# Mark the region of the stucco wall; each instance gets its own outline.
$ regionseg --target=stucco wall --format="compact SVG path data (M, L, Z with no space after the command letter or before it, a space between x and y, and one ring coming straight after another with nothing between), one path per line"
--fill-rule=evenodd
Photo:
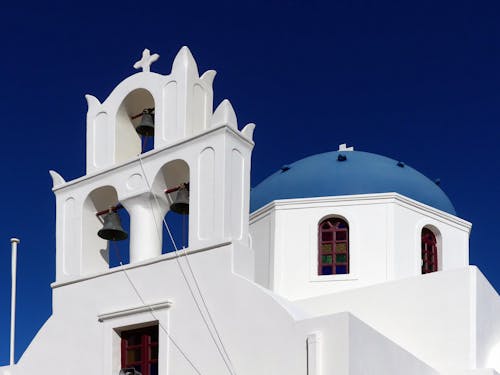
M251 242L255 253L255 282L267 288L272 289L272 280L274 276L273 268L273 260L271 256L271 252L274 247L274 213L268 212L250 225Z
M286 200L276 201L252 214L250 230L256 254L256 273L265 286L268 278L273 291L291 300L302 299L414 276L421 274L421 231L424 226L431 226L439 231L440 269L451 269L468 265L468 238L471 224L454 216L424 205L395 193L372 194ZM325 217L340 217L347 221L349 226L349 243L350 273L345 275L326 275L318 276L317 264L318 260L318 225Z
M500 371L500 299L499 295L480 271L477 269L474 276L476 281L476 324L477 346L476 350L477 354L477 367L493 367Z
M463 269L439 272L387 283L295 302L309 314L322 315L342 311L348 311L409 352L440 371L475 368L475 352L473 348L475 340L473 326L475 322L473 308L475 303L473 279L475 268L470 267Z
M392 374L397 375L404 373L406 375L414 374L415 375L436 375L438 372L392 342L356 318L352 316L349 320L349 374L352 375Z
M13 373L21 375L38 373L49 374L85 374L92 373L113 374L118 372L119 360L115 357L119 355L114 329L159 320L179 346L202 373L211 374L228 373L206 328L178 267L177 261L168 254L153 261L140 264L126 266L127 273L117 270L73 283L56 285L54 291L54 312L48 323L38 334L20 360ZM198 282L223 341L238 374L304 374L306 366L306 339L308 332L297 328L297 323L289 312L267 291L256 284L232 273L232 248L227 246L191 254L189 258ZM160 374L191 374L196 373L169 340L165 332L160 330ZM333 322L325 333L340 345L345 342L342 326L346 322L341 318L332 318ZM141 299L149 304L171 302L172 306L155 310L155 317L148 312L132 312L143 305ZM330 355L327 360L335 362L346 361L340 353ZM185 267L185 260L182 256L179 260ZM127 276L134 282L134 287L129 283ZM138 290L141 298L135 293L134 288ZM107 315L101 322L97 319Z
M470 224L453 216L434 210L425 210L421 207L408 204L404 202L397 202L393 207L393 215L392 222L393 226L392 237L393 241L392 256L393 260L389 268L389 279L397 279L414 276L421 273L421 234L422 228L427 227L436 235L438 243L438 270L445 270L462 267L468 265L469 243Z

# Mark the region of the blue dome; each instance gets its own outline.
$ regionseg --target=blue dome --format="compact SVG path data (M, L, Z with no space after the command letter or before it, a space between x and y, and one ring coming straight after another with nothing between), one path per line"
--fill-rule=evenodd
M287 166L266 178L251 191L251 201L250 206L252 212L272 201L280 199L286 199L344 195L378 193L395 192L454 215L456 211L448 197L435 183L413 168L389 158L375 154L357 151L334 151L307 157ZM346 160L339 162L339 157L345 156Z

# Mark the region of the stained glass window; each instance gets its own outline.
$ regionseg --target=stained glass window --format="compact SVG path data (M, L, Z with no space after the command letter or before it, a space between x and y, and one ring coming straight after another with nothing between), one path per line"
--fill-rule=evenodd
M423 228L421 235L421 255L422 261L421 270L422 274L438 271L438 252L436 236L434 234L431 230L427 228Z
M322 221L319 225L319 231L318 236L319 240L318 253L318 275L345 274L349 274L349 228L347 222L339 218L329 218Z

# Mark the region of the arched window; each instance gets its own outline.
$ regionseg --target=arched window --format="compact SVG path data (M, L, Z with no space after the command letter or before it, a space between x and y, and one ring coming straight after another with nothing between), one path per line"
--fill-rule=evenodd
M318 275L345 274L349 274L349 228L347 222L339 218L327 218L319 224L319 233L318 266Z
M423 228L421 235L421 254L422 262L421 268L422 274L438 271L438 249L436 237L434 233L428 228Z

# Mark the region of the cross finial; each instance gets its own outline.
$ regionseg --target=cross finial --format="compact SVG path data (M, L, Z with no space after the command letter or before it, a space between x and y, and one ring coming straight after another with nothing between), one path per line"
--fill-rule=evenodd
M354 147L350 146L352 147L347 147L347 144L343 143L345 144L340 144L339 147L338 151L354 151Z
M142 68L143 72L150 72L150 68L151 64L157 60L158 60L159 56L160 55L156 54L150 55L150 50L148 49L144 49L142 54L142 58L138 61L132 66L136 69Z

